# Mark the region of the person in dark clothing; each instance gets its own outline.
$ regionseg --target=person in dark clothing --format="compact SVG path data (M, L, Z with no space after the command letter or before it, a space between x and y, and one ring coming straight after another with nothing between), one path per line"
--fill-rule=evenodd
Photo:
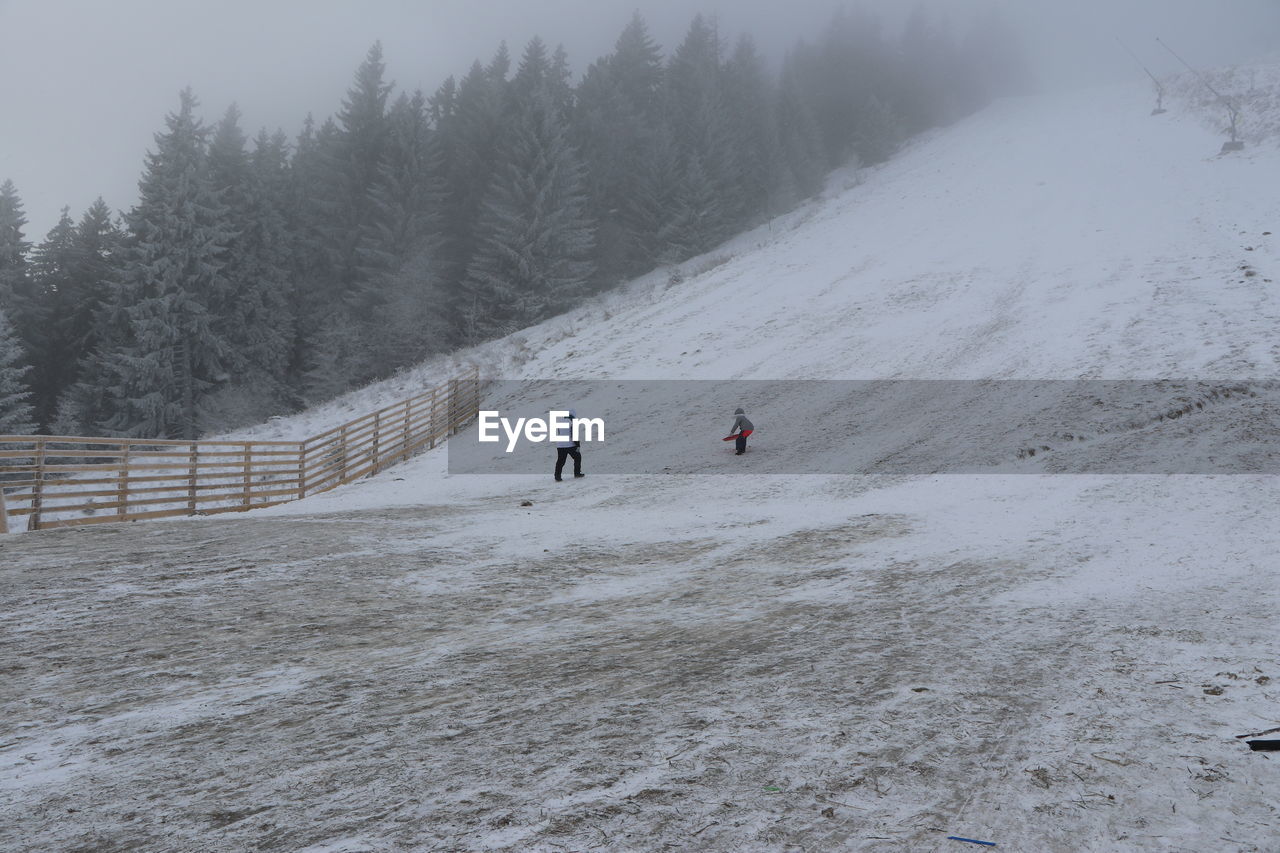
M580 478L585 476L582 470L582 459L579 442L572 440L572 434L569 441L558 443L557 448L557 460L554 472L554 478L557 482L562 481L562 472L567 458L572 458L574 463L574 478ZM576 417L576 411L571 408L569 414L571 423Z
M745 453L747 437L754 431L752 422L745 416L744 409L740 407L735 410L735 419L730 431L730 435L736 434L735 442L736 448L736 455L742 455Z
M581 470L581 465L582 459L578 444L576 443L568 447L562 446L557 446L557 461L555 467L555 481L562 481L562 472L567 458L570 457L574 460L574 476L578 478L586 476Z

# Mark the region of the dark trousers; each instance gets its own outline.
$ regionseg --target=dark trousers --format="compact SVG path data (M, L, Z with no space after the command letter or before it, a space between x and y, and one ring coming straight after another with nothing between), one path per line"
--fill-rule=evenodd
M555 479L560 481L565 463L567 457L572 457L574 464L574 472L575 476L582 474L581 467L582 458L578 447L569 448L559 447L557 450L557 460L555 468Z
M747 436L744 432L739 432L735 438L736 452L740 454L745 452Z

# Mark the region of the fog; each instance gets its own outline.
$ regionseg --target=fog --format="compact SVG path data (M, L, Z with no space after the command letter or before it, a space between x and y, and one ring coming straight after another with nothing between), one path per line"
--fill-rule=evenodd
M207 120L213 121L234 101L240 106L246 131L280 127L294 134L308 112L321 119L337 110L353 71L376 39L384 44L388 75L400 89L434 90L448 75L462 75L475 58L487 59L504 39L515 55L533 34L564 45L577 72L608 50L634 10L641 11L665 51L674 48L695 12L717 16L726 39L747 31L775 59L799 37L814 37L842 4L833 0L635 0L583 3L579 0L462 0L335 2L221 0L217 3L164 0L121 0L108 4L87 0L0 0L0 122L0 180L12 178L26 206L28 240L39 243L66 204L75 218L100 194L117 210L133 204L144 154L184 85L193 86ZM1021 0L1005 4L1011 20L1024 36L1040 84L1052 87L1142 77L1142 71L1115 41L1122 37L1158 75L1181 68L1153 39L1159 35L1196 66L1250 61L1280 45L1280 5L1273 0ZM961 25L982 0L936 0L931 5ZM877 9L892 28L915 3L881 0L863 4Z

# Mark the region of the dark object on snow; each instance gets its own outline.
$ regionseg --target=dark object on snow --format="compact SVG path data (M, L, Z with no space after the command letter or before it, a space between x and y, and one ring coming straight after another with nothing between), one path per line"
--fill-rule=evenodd
M528 507L533 506L533 502L530 500L525 500L520 503L520 507Z
M973 839L956 836L948 836L948 840L955 840L975 844L994 847L997 844L994 842L977 840Z
M1277 727L1266 730L1234 736L1238 739L1254 738L1273 733L1280 732L1280 727Z
M1266 739L1262 740L1251 740L1247 742L1251 750L1256 751L1280 751L1280 740L1274 739Z
M1245 150L1244 149L1244 141L1232 140L1223 143L1220 154Z

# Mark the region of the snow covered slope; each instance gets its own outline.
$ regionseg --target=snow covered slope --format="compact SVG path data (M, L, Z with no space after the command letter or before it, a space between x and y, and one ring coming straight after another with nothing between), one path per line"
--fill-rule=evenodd
M1280 271L1280 238L1264 236L1280 215L1275 148L1217 159L1220 140L1175 114L1151 118L1149 93L1137 87L1023 102L1005 102L924 142L864 178L864 183L793 217L788 230L759 231L730 248L733 259L704 276L669 291L652 308L624 311L537 355L522 374L659 378L792 377L815 378L1108 378L1276 376L1280 303L1268 279ZM1259 272L1244 279L1242 263Z
M1273 378L1280 375L1280 307L1272 281L1280 271L1280 239L1271 233L1280 217L1280 199L1272 190L1280 174L1274 142L1223 158L1203 105L1151 117L1152 95L1144 84L1003 101L951 128L935 132L877 169L834 174L823 197L676 269L684 280L673 285L670 270L660 270L581 309L477 350L437 361L287 422L237 433L259 437L301 435L404 396L466 361L479 361L493 378L761 379L1014 378ZM1264 80L1280 77L1275 67L1264 67Z
M0 848L282 849L324 851L451 849L961 850L947 835L996 841L1005 851L1275 850L1279 765L1234 736L1280 726L1279 481L1263 476L604 476L587 453L587 479L447 476L443 452L432 452L351 487L241 518L60 531L3 540L1 609L7 677L0 701ZM660 271L585 308L469 354L495 378L1276 378L1280 371L1280 241L1280 149L1263 146L1218 159L1221 139L1185 111L1153 117L1148 89L1135 86L1000 103L866 173L837 175L825 197L682 267L683 283ZM448 371L444 360L297 418L258 429L257 436L306 435ZM714 441L707 466L721 468L735 459ZM709 413L709 432L728 427L728 413Z

